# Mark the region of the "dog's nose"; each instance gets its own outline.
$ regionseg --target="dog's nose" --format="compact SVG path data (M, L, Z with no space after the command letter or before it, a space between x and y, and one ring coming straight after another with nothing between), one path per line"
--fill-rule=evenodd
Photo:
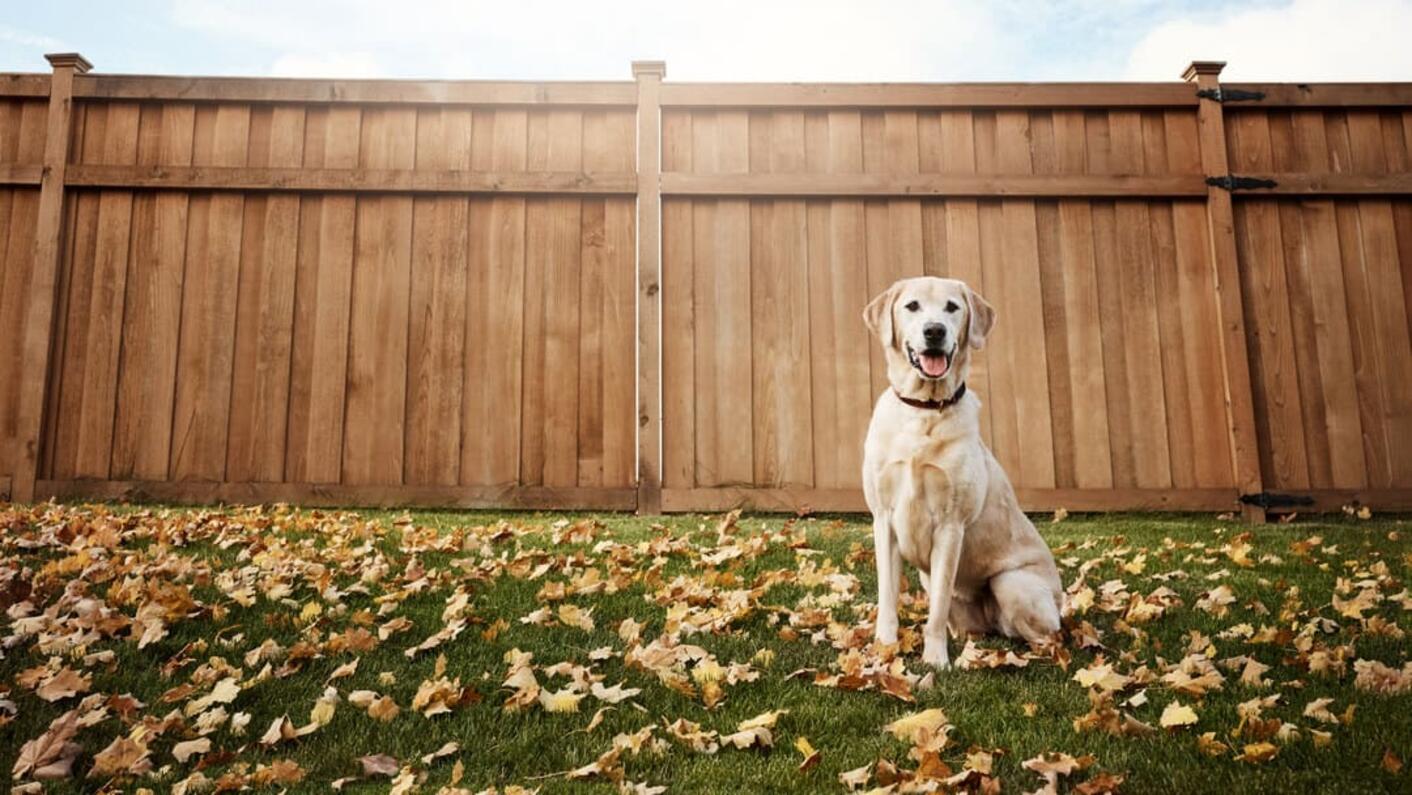
M926 323L923 328L923 333L924 339L929 346L934 345L940 345L944 343L946 339L946 327L940 323Z

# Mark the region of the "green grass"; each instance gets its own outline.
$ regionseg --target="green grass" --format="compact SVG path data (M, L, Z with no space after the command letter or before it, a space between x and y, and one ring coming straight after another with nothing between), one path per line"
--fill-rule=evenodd
M877 691L846 692L785 676L801 668L830 669L840 652L825 643L781 639L778 628L800 599L828 589L780 583L763 593L756 609L721 633L685 636L726 664L774 652L758 681L729 685L716 709L663 686L651 673L626 666L621 655L591 665L606 683L641 688L641 695L612 709L593 732L582 731L600 704L589 695L576 713L504 712L506 651L532 651L536 668L566 661L587 665L593 648L625 649L616 624L630 617L643 624L644 644L663 632L667 608L652 601L642 573L660 564L660 581L730 572L747 588L759 575L826 561L859 578L860 588L832 611L837 622L864 624L876 592L869 529L858 517L745 517L739 536L779 530L787 521L806 534L808 555L779 542L713 569L698 558L716 548L716 517L680 516L657 520L601 514L602 529L590 543L556 546L545 529L452 551L407 551L397 513L365 512L359 541L330 531L328 515L274 509L213 514L195 509L68 507L45 520L75 528L80 536L106 524L121 528L121 544L84 574L54 571L52 563L74 554L71 547L22 548L16 540L37 534L38 520L18 508L0 510L0 607L20 594L2 578L7 567L36 587L31 599L43 610L75 579L86 580L89 594L131 617L137 603L116 605L117 593L136 576L188 586L201 607L144 650L123 632L79 651L115 651L116 666L92 665L93 693L131 694L147 704L134 718L155 721L184 705L159 699L214 655L241 669L244 682L258 672L241 658L269 637L287 648L302 639L322 642L352 626L359 610L375 612L413 557L435 577L375 620L406 616L415 626L363 653L327 651L292 675L248 685L227 709L252 715L244 737L222 728L210 735L209 778L281 759L294 759L306 775L291 791L326 792L333 779L358 775L358 756L386 753L426 774L424 792L446 785L458 759L469 791L517 783L546 792L613 792L603 778L569 781L555 774L588 764L609 748L614 735L684 718L725 734L761 712L783 709L771 749L725 750L706 756L670 742L664 752L623 756L626 778L684 793L844 791L837 774L884 758L910 770L909 745L883 732L882 726L913 711L940 706L956 728L942 760L959 771L968 747L996 751L995 772L1006 791L1031 791L1043 782L1020 763L1048 750L1096 757L1093 767L1061 781L1061 791L1102 771L1123 775L1125 792L1408 791L1412 773L1391 774L1380 766L1386 751L1412 762L1412 695L1378 695L1354 687L1353 659L1375 659L1400 669L1408 658L1409 640L1375 635L1329 606L1337 581L1375 578L1384 598L1405 587L1412 561L1412 525L1402 519L1306 519L1254 529L1248 568L1217 551L1246 527L1205 516L1087 515L1038 526L1061 560L1066 586L1082 561L1104 558L1086 577L1092 587L1116 578L1142 596L1165 584L1181 597L1137 639L1113 628L1119 615L1092 609L1083 617L1100 629L1121 672L1183 658L1192 629L1214 639L1217 660L1245 653L1271 666L1269 689L1247 687L1229 670L1224 687L1197 699L1180 696L1200 714L1197 726L1135 738L1076 731L1072 721L1090 708L1084 689L1070 678L1094 656L1075 647L1068 672L1045 660L1017 669L944 672L910 705ZM688 542L659 560L640 554L623 567L638 578L617 593L570 597L564 601L593 610L594 630L522 624L546 583L567 580L559 571L565 559L605 568L599 542L638 544L667 535ZM4 648L0 679L18 713L0 728L0 767L9 771L21 746L80 699L46 703L14 678L49 659L31 636ZM393 696L403 712L389 723L376 722L345 701L328 724L312 734L265 750L255 740L283 713L302 727L332 670L360 656L357 673L333 683L343 695L364 688ZM1266 713L1302 729L1271 761L1255 764L1200 753L1195 737L1208 731L1235 748L1254 739L1232 738L1239 703L1278 691L1283 699ZM1335 621L1317 641L1330 647L1351 646L1346 673L1324 677L1303 670L1295 644L1254 644L1215 637L1232 624L1297 628L1318 615ZM222 593L214 578L245 566L294 572L289 605L260 598L247 610ZM410 708L419 684L432 676L438 654L445 654L446 673L477 692L479 701L429 719ZM107 779L84 779L96 752L133 727L111 716L80 731L75 779L48 783L50 793L94 789ZM413 512L412 523L444 534L501 523L547 527L566 515ZM175 763L169 748L192 730L175 723L149 743L158 777L118 781L116 785L166 790L197 767ZM458 585L470 590L469 627L454 641L410 659L403 652L441 628L446 598ZM466 570L537 548L550 571L534 581L505 573L471 577ZM1221 582L1237 594L1229 615L1218 618L1193 607L1200 595ZM391 573L364 593L349 592L374 556L347 551L370 542ZM1302 716L1305 703L1327 695L1336 714L1356 706L1349 725L1326 725ZM1174 693L1155 683L1132 715L1154 726ZM298 612L310 601L333 607L311 582L339 587L345 607L301 623ZM209 647L168 679L159 669L184 647L204 639ZM1367 613L1412 630L1402 606L1386 599ZM801 773L794 743L803 736L822 753L819 764ZM452 740L461 752L427 766L417 758ZM280 546L284 563L241 558L242 552ZM1306 560L1293 553L1289 544L1317 535L1324 541ZM349 783L346 792L386 791L387 778ZM214 517L230 523L231 547L216 546ZM1331 745L1316 749L1308 728L1332 731ZM157 528L184 528L189 538L154 539ZM489 641L481 632L498 618L510 625ZM1119 568L1140 553L1147 557L1141 574ZM567 683L537 671L540 682L556 690ZM920 652L911 652L907 667L921 673ZM60 652L77 669L83 654ZM914 628L922 616L915 610L903 615ZM143 570L166 561L169 571Z

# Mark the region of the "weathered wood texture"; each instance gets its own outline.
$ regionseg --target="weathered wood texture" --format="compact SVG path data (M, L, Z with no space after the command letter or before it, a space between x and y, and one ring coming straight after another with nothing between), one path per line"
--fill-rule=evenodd
M1202 201L1143 198L998 198L992 197L669 198L664 215L667 440L664 467L670 507L717 506L721 489L819 490L857 488L862 440L872 403L884 387L883 358L859 319L867 300L897 278L926 274L964 278L996 305L1000 322L971 382L985 404L985 435L1020 489L1225 490L1227 506L1235 495L1221 392L1212 288ZM665 123L664 173L709 176L718 183L764 175L800 177L863 174L878 181L915 182L926 175L1052 177L1056 182L1114 175L1192 177L1200 173L1195 115L1189 110L1102 111L722 110L669 110Z
M1390 508L1412 504L1412 102L1406 85L1261 85L1266 102L1223 106L1229 170L1279 180L1274 191L1232 193L1236 283L1218 285L1203 145L1193 84L793 85L660 84L650 68L636 83L318 81L82 75L75 77L48 369L42 377L37 496L630 509L860 510L861 445L872 404L885 386L881 354L860 320L864 303L898 277L927 274L964 278L999 308L999 323L969 382L983 400L982 431L1030 509L1230 509L1244 487L1228 401L1226 320L1241 315L1262 487L1315 495L1322 508L1353 500ZM0 483L12 488L21 449L22 337L31 301L51 77L0 75Z
M1296 200L1249 197L1238 200L1235 215L1262 469L1268 487L1283 491L1412 489L1412 261L1412 195L1334 197L1306 196ZM1412 108L1242 109L1227 108L1228 156L1234 172L1296 172L1317 180L1412 176Z
M357 499L363 486L398 487L483 487L478 505L521 485L614 492L635 485L634 356L635 221L631 194L577 196L573 186L588 174L606 174L621 193L634 185L634 118L631 108L526 108L402 105L277 105L108 102L91 100L78 105L72 151L73 168L144 168L153 174L185 169L310 171L351 170L511 175L552 195L506 195L473 180L414 195L395 186L275 193L241 181L217 191L70 185L48 433L39 477L56 480L344 485L319 493ZM26 252L33 191L7 188L0 209L16 252ZM24 301L26 258L6 255L2 300ZM0 151L0 163L26 163L32 141L24 142ZM0 119L30 131L25 110L10 102ZM8 377L0 388L0 417L11 417ZM568 173L556 191L544 177ZM0 370L11 366L12 348L6 344Z

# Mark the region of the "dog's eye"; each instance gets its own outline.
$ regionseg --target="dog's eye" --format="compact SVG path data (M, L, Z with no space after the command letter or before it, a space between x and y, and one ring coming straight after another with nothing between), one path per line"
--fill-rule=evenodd
M920 303L915 300L906 304L905 307L908 311L917 312L920 308Z
M948 313L953 313L959 310L959 305L954 301L948 301L945 307L945 311Z

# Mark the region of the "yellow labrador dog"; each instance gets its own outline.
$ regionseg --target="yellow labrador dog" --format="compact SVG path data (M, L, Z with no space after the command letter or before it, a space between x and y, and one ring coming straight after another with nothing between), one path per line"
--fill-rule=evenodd
M879 587L876 638L885 643L897 642L897 603L902 560L920 569L930 608L924 631L923 662L948 667L947 624L957 633L999 633L1036 643L1059 630L1063 591L1053 556L1031 522L1021 511L1008 478L979 435L980 402L965 386L971 352L982 348L996 318L993 308L962 281L922 276L897 282L867 305L863 317L884 348L890 387L877 400L865 442L863 480L866 501L872 513Z

